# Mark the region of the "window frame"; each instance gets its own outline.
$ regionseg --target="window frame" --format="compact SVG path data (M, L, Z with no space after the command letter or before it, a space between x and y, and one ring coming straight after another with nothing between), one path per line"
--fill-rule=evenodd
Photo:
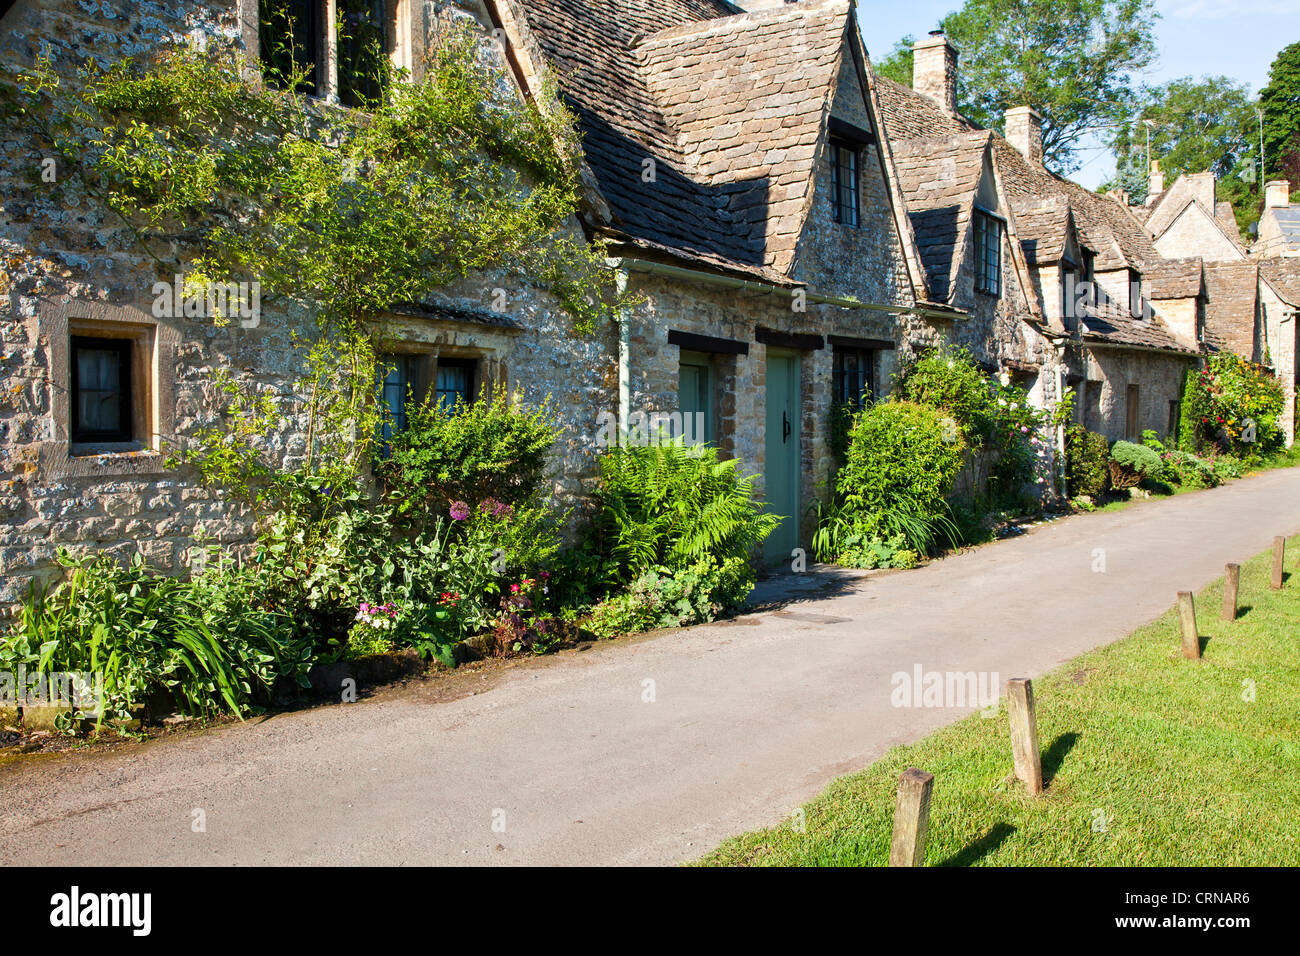
M444 368L461 368L467 371L467 382L463 397L466 404L475 401L480 374L479 367L479 359L467 356L439 356L434 360L428 394L436 404L443 405L442 397L444 392L440 385L439 374ZM442 406L451 411L459 402L454 402L450 405ZM459 396L461 392L456 389L455 394Z
M96 445L138 441L135 425L135 410L133 388L133 369L135 362L135 341L131 338L98 336L74 333L70 336L69 349L70 414L69 423L70 443L74 445ZM119 385L117 398L119 427L113 430L91 429L84 427L81 421L81 392L79 353L83 350L115 353L117 357Z
M1002 284L1002 240L1006 222L995 214L976 206L972 215L972 238L975 260L975 292L1000 299ZM992 241L993 261L989 259L990 226L992 226Z
M857 229L861 227L861 147L844 137L833 136L829 139L831 170L832 213L834 223ZM845 171L850 175L851 183L846 187L842 180ZM842 200L847 196L851 198L851 202L847 207ZM851 160L847 165L840 160L845 155ZM850 219L845 218L846 210L850 215Z
M682 386L682 368L697 368L703 370L700 400L704 417L703 435L696 434L693 421L690 426L693 444L715 445L716 439L716 429L715 425L717 394L716 385L717 379L711 355L682 349L679 353L678 372L678 410L682 419L683 437L687 426L687 415L686 404L683 399Z
M255 53L255 68L262 81L279 88L268 76L269 58L263 53L270 19L266 9L272 2L305 4L313 11L312 48L308 53L312 58L311 89L300 88L300 94L353 109L366 109L365 103L350 94L357 87L344 77L345 64L352 58L345 55L349 41L339 31L339 19L347 13L348 0L239 0L243 22L242 35L247 48ZM380 61L395 69L417 77L421 70L415 51L415 37L421 29L417 21L418 5L410 0L350 0L370 7L372 13L378 13L382 21L377 25L382 39Z
M832 349L832 400L834 404L848 407L858 410L866 406L868 399L874 401L876 390L876 364L879 350L866 347L834 345ZM847 371L844 367L844 359L851 355L856 356L860 364L856 371L862 382L863 388L854 390L853 398L850 398L846 386Z

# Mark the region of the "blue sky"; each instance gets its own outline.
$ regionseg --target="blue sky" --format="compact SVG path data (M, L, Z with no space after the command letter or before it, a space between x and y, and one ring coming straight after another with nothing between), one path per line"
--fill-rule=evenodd
M1156 24L1157 63L1141 79L1152 84L1183 76L1225 75L1249 84L1253 94L1265 84L1270 63L1281 48L1300 39L1300 0L1155 0L1161 17ZM963 0L916 0L900 3L890 0L859 0L860 17L864 39L872 59L884 58L898 39L907 34L922 36L935 27L945 14L961 7ZM1071 176L1084 185L1093 188L1112 175L1114 164L1107 150L1094 142L1080 155L1085 165Z

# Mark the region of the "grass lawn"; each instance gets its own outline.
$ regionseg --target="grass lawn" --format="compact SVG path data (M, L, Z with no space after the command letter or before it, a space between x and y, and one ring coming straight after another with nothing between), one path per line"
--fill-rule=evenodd
M897 778L904 769L915 766L935 774L926 865L1300 865L1300 573L1292 572L1282 592L1269 590L1270 552L1242 565L1238 620L1221 622L1222 579L1196 597L1198 627L1205 648L1200 662L1182 660L1176 610L1119 642L1077 658L1034 683L1046 792L1031 799L1012 775L1011 746L1005 704L993 720L974 715L915 744L894 749L866 770L838 780L806 807L805 833L790 823L733 839L700 862L706 865L884 865L888 861ZM1288 569L1297 568L1299 538L1288 541Z

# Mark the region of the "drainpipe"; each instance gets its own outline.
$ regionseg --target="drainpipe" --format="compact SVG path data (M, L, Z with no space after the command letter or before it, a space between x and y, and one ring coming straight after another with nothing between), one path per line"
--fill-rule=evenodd
M1063 500L1066 496L1066 468L1065 427L1064 423L1057 423L1056 430L1057 466L1056 470L1060 488L1060 495ZM1056 343L1055 384L1058 405L1062 399L1064 392L1064 364L1066 352L1066 342L1063 338Z
M618 426L621 434L629 421L631 392L630 385L631 317L629 310L623 308L618 315ZM618 264L616 276L616 289L621 298L627 292L629 281L627 270Z

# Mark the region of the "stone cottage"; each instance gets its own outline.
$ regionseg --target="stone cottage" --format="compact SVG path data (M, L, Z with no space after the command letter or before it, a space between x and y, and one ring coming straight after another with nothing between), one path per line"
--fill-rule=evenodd
M348 10L368 23L394 64L419 74L423 52L454 22L480 28L485 52L530 97L553 80L583 132L586 193L577 228L609 242L611 264L639 304L593 335L580 335L546 294L490 274L448 288L434 300L394 306L378 323L390 372L377 388L399 422L407 393L470 397L492 387L517 388L530 403L550 398L564 429L552 472L556 498L582 504L609 416L628 426L675 414L759 476L760 493L785 521L768 548L775 561L811 538L808 508L827 491L829 409L882 391L901 355L941 340L964 315L946 301L933 301L882 125L877 94L850 0L827 0L746 11L718 0L640 0L617 7L591 0L388 0ZM161 266L72 182L44 190L30 174L46 159L32 136L5 137L0 224L5 263L0 302L5 389L0 408L0 601L12 602L31 579L51 573L59 546L124 556L139 550L155 567L181 568L197 537L230 544L249 540L252 518L239 506L165 465L165 451L214 418L213 369L235 369L245 382L275 397L290 416L282 433L266 436L267 446L290 465L304 453L298 355L290 342L312 317L266 310L248 325L154 314L151 292L193 253L179 239ZM257 63L275 40L256 0L141 5L123 11L69 0L19 0L0 22L0 54L10 75L47 47L58 70L70 77L87 55L106 63L188 39L234 41ZM282 0L310 27L294 38L315 65L309 91L327 104L347 102L354 83L333 28L341 0ZM76 413L97 395L115 410L111 429L86 427Z
M5 131L0 192L0 343L0 605L16 601L32 579L50 574L58 547L126 556L137 552L162 569L184 567L197 538L229 545L250 540L251 515L219 492L199 487L193 475L166 467L166 451L214 420L218 397L211 381L214 369L231 369L246 385L274 398L288 418L284 429L265 437L265 447L291 466L305 451L304 402L294 389L304 368L291 336L313 329L312 317L263 309L254 321L222 323L154 308L156 282L170 283L194 251L182 237L146 250L24 131ZM398 413L409 388L446 398L471 397L494 385L519 390L529 403L551 399L566 428L553 467L553 493L565 500L580 499L595 467L595 410L618 404L617 334L582 335L546 294L503 276L485 275L446 290L438 300L397 306L378 323L391 373L379 387ZM18 0L0 21L0 57L10 78L45 49L63 77L72 78L87 56L106 64L188 40L236 43L256 65L275 38L257 0L114 5L61 0ZM393 63L419 73L423 53L454 22L486 23L484 15L447 0L388 0L353 10L380 36ZM316 68L309 78L310 93L327 104L346 103L355 79L337 53L334 26L339 0L282 0L310 27L295 39ZM485 28L485 55L506 63ZM57 170L53 183L39 175L47 167Z
M1266 184L1265 209L1259 225L1260 238L1249 250L1241 240L1231 203L1217 200L1215 176L1210 171L1182 175L1166 190L1158 162L1153 160L1146 203L1129 208L1146 229L1158 251L1172 261L1181 256L1198 257L1204 264L1206 293L1204 346L1208 352L1227 349L1250 361L1270 367L1282 385L1285 398L1281 424L1288 445L1295 440L1295 414L1297 329L1295 304L1287 298L1300 272L1300 266L1288 259L1286 238L1290 212L1287 202L1289 186L1284 180ZM1272 260L1268 270L1260 268L1260 260Z
M915 44L912 89L878 78L885 127L891 141L905 143L908 162L958 169L954 145L966 142L968 151L981 135L989 144L986 202L996 201L1005 219L1005 235L1019 246L1006 260L1024 274L1017 285L1031 298L1017 313L1014 294L1008 296L1001 323L973 322L971 329L997 329L992 338L1000 366L1019 371L1032 399L1046 406L1067 389L1074 389L1077 420L1113 439L1138 437L1145 428L1165 434L1174 426L1184 373L1200 359L1195 334L1176 332L1151 306L1142 283L1148 264L1161 258L1136 219L1114 198L1100 196L1047 171L1042 162L1041 117L1027 106L1007 110L1004 136L981 130L957 110L958 51L942 33L936 32ZM962 262L967 283L973 281L976 262ZM917 227L917 238L923 245L927 236ZM899 159L901 176L908 163Z
M1284 179L1266 182L1264 208L1258 226L1258 236L1251 248L1252 255L1264 258L1287 258L1300 257L1300 204L1290 203L1290 183Z
M584 212L584 228L605 240L642 304L620 321L618 418L634 422L665 411L703 420L704 437L760 475L761 494L784 522L768 541L769 558L786 557L811 537L808 507L826 492L832 463L828 448L831 405L880 394L903 352L934 343L964 318L945 301L932 301L881 122L875 86L849 0L735 6L703 0L643 0L617 5L585 0L504 0L486 5L508 40L509 55L526 90L549 72L578 118L599 202Z

